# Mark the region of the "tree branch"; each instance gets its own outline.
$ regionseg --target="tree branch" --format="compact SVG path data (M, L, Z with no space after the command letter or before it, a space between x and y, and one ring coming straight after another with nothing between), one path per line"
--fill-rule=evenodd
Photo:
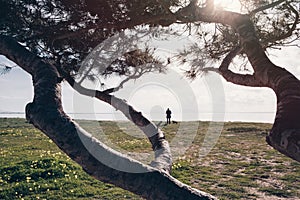
M286 33L273 37L266 38L268 39L264 41L264 45L267 45L267 46L264 46L264 48L268 47L268 44L269 43L275 43L277 41L283 40L289 38L287 37L291 37L293 33L296 30L297 26L298 22L299 24L299 14L297 10L291 5L288 2L287 5L295 15L295 19L292 25Z
M257 37L254 25L249 16L227 11L217 11L209 13L200 8L193 7L189 10L181 10L176 14L179 20L192 21L197 21L219 23L231 26L239 35L242 48L246 54L254 70L254 76L249 77L242 76L234 82L249 85L256 85L255 81L264 86L272 88L277 97L277 111L275 120L271 131L267 137L267 142L278 151L291 158L299 162L300 162L300 127L299 123L300 113L300 82L296 77L286 70L277 66L269 60ZM225 62L226 66L231 58L236 53L232 53ZM230 72L226 75L229 79L235 77ZM228 72L226 67L221 67L221 71ZM248 82L243 81L242 78L248 79ZM189 17L183 17L184 13Z
M125 101L114 96L104 91L93 90L85 88L76 82L73 77L68 74L58 67L59 71L74 90L83 95L96 98L101 101L103 101L114 107L115 109L119 110L131 121L143 131L151 143L152 144L152 148L155 152L155 160L150 164L153 166L168 173L171 171L172 161L170 149L168 142L165 139L164 133L153 123L149 121L146 117L143 116L141 112L136 111L132 106L128 105Z
M225 70L220 72L223 77L229 82L239 85L254 87L264 87L263 83L262 83L259 81L257 79L254 75L246 74L241 74L235 73L229 70Z
M75 31L69 30L69 33L56 33L57 36L53 39L53 43L59 41L70 38L75 38L80 35L86 33L87 33L91 30L101 29L105 30L114 29L120 30L128 28L131 28L138 25L145 24L158 24L163 26L167 26L175 22L176 22L176 18L172 12L168 9L165 15L145 15L135 19L136 20L130 20L124 21L117 23L105 23L107 24L96 23L80 29ZM40 35L36 35L29 38L27 39L30 39L43 36L44 32ZM55 26L51 29L55 30Z
M107 147L84 130L64 113L61 101L61 96L60 83L58 82L59 76L57 69L53 66L44 62L15 41L10 37L4 36L0 36L0 53L13 61L32 75L34 87L34 101L26 105L26 117L29 122L42 131L62 150L73 160L83 167L86 172L95 178L104 182L113 184L139 195L147 199L153 199L168 200L177 199L181 200L192 199L216 199L210 195L190 187L180 182L164 172L142 164L123 155ZM104 98L108 95L101 94Z
M288 6L295 15L295 19L294 22L292 26L287 33L278 37L277 40L281 40L286 39L286 38L291 36L292 35L294 30L297 28L297 24L299 23L299 12L292 6L288 3Z
M264 50L260 44L259 40L256 35L255 28L249 16L229 11L216 10L212 11L208 11L202 8L196 7L192 7L187 10L179 10L176 14L179 20L183 20L187 22L191 22L199 21L211 23L219 23L230 26L239 34L241 41L241 46L243 50L246 54L256 74L260 74L261 75L266 73L265 71L267 68L260 67L265 65L274 66L274 65L269 59L266 55ZM268 85L268 81L265 75L261 76L255 76L258 77L263 77L263 80L258 80L264 84L262 85ZM188 17L184 17L185 13ZM259 57L261 59L256 59Z
M273 2L269 4L262 6L253 10L248 14L251 16L252 16L259 12L272 8L284 2L286 2L286 0L279 0L274 2Z
M232 51L230 51L224 59L219 67L219 72L225 79L226 80L235 84L246 86L257 87L262 87L264 86L262 82L258 81L255 75L245 74L239 74L235 73L230 70L229 71L229 66L233 58L241 51L241 47L240 46L236 46Z
M123 89L124 84L129 81L135 79L140 78L143 74L144 73L135 74L138 72L134 71L136 72L132 75L121 81L120 83L117 87L113 88L113 92L119 91L122 87Z

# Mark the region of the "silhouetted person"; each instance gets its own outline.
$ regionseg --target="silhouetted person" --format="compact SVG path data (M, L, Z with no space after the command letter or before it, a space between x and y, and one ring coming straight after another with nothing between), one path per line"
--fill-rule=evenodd
M168 108L166 111L167 124L171 124L171 113L172 113L170 109Z

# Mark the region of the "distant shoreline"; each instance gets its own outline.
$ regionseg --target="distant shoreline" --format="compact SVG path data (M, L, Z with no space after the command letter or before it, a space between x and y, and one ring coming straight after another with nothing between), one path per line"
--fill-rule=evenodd
M273 112L237 112L215 113L208 112L204 113L199 113L197 119L189 117L187 113L183 119L174 117L172 120L177 121L205 121L228 122L243 122L266 123L273 123L275 115ZM98 112L100 113L67 113L71 118L80 120L86 120L109 121L127 121L128 119L124 117L122 113L117 112L113 113L104 113ZM25 118L25 112L9 112L5 111L0 113L0 118ZM154 117L147 113L142 113L147 117L153 121L165 121L164 113L159 115L159 117ZM174 116L180 116L175 114L174 114ZM193 116L195 115L190 115Z

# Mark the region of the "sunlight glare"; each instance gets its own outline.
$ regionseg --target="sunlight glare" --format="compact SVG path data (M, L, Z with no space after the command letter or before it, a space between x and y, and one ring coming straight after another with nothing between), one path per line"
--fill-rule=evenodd
M238 12L241 10L241 5L239 0L214 0L215 7L218 9L223 9L231 11Z

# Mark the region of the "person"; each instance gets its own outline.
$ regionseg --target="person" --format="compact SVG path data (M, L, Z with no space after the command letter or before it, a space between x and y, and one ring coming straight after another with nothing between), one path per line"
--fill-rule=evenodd
M167 124L171 124L171 113L172 113L170 109L168 108L166 111L166 113L167 117L166 115L167 120Z

